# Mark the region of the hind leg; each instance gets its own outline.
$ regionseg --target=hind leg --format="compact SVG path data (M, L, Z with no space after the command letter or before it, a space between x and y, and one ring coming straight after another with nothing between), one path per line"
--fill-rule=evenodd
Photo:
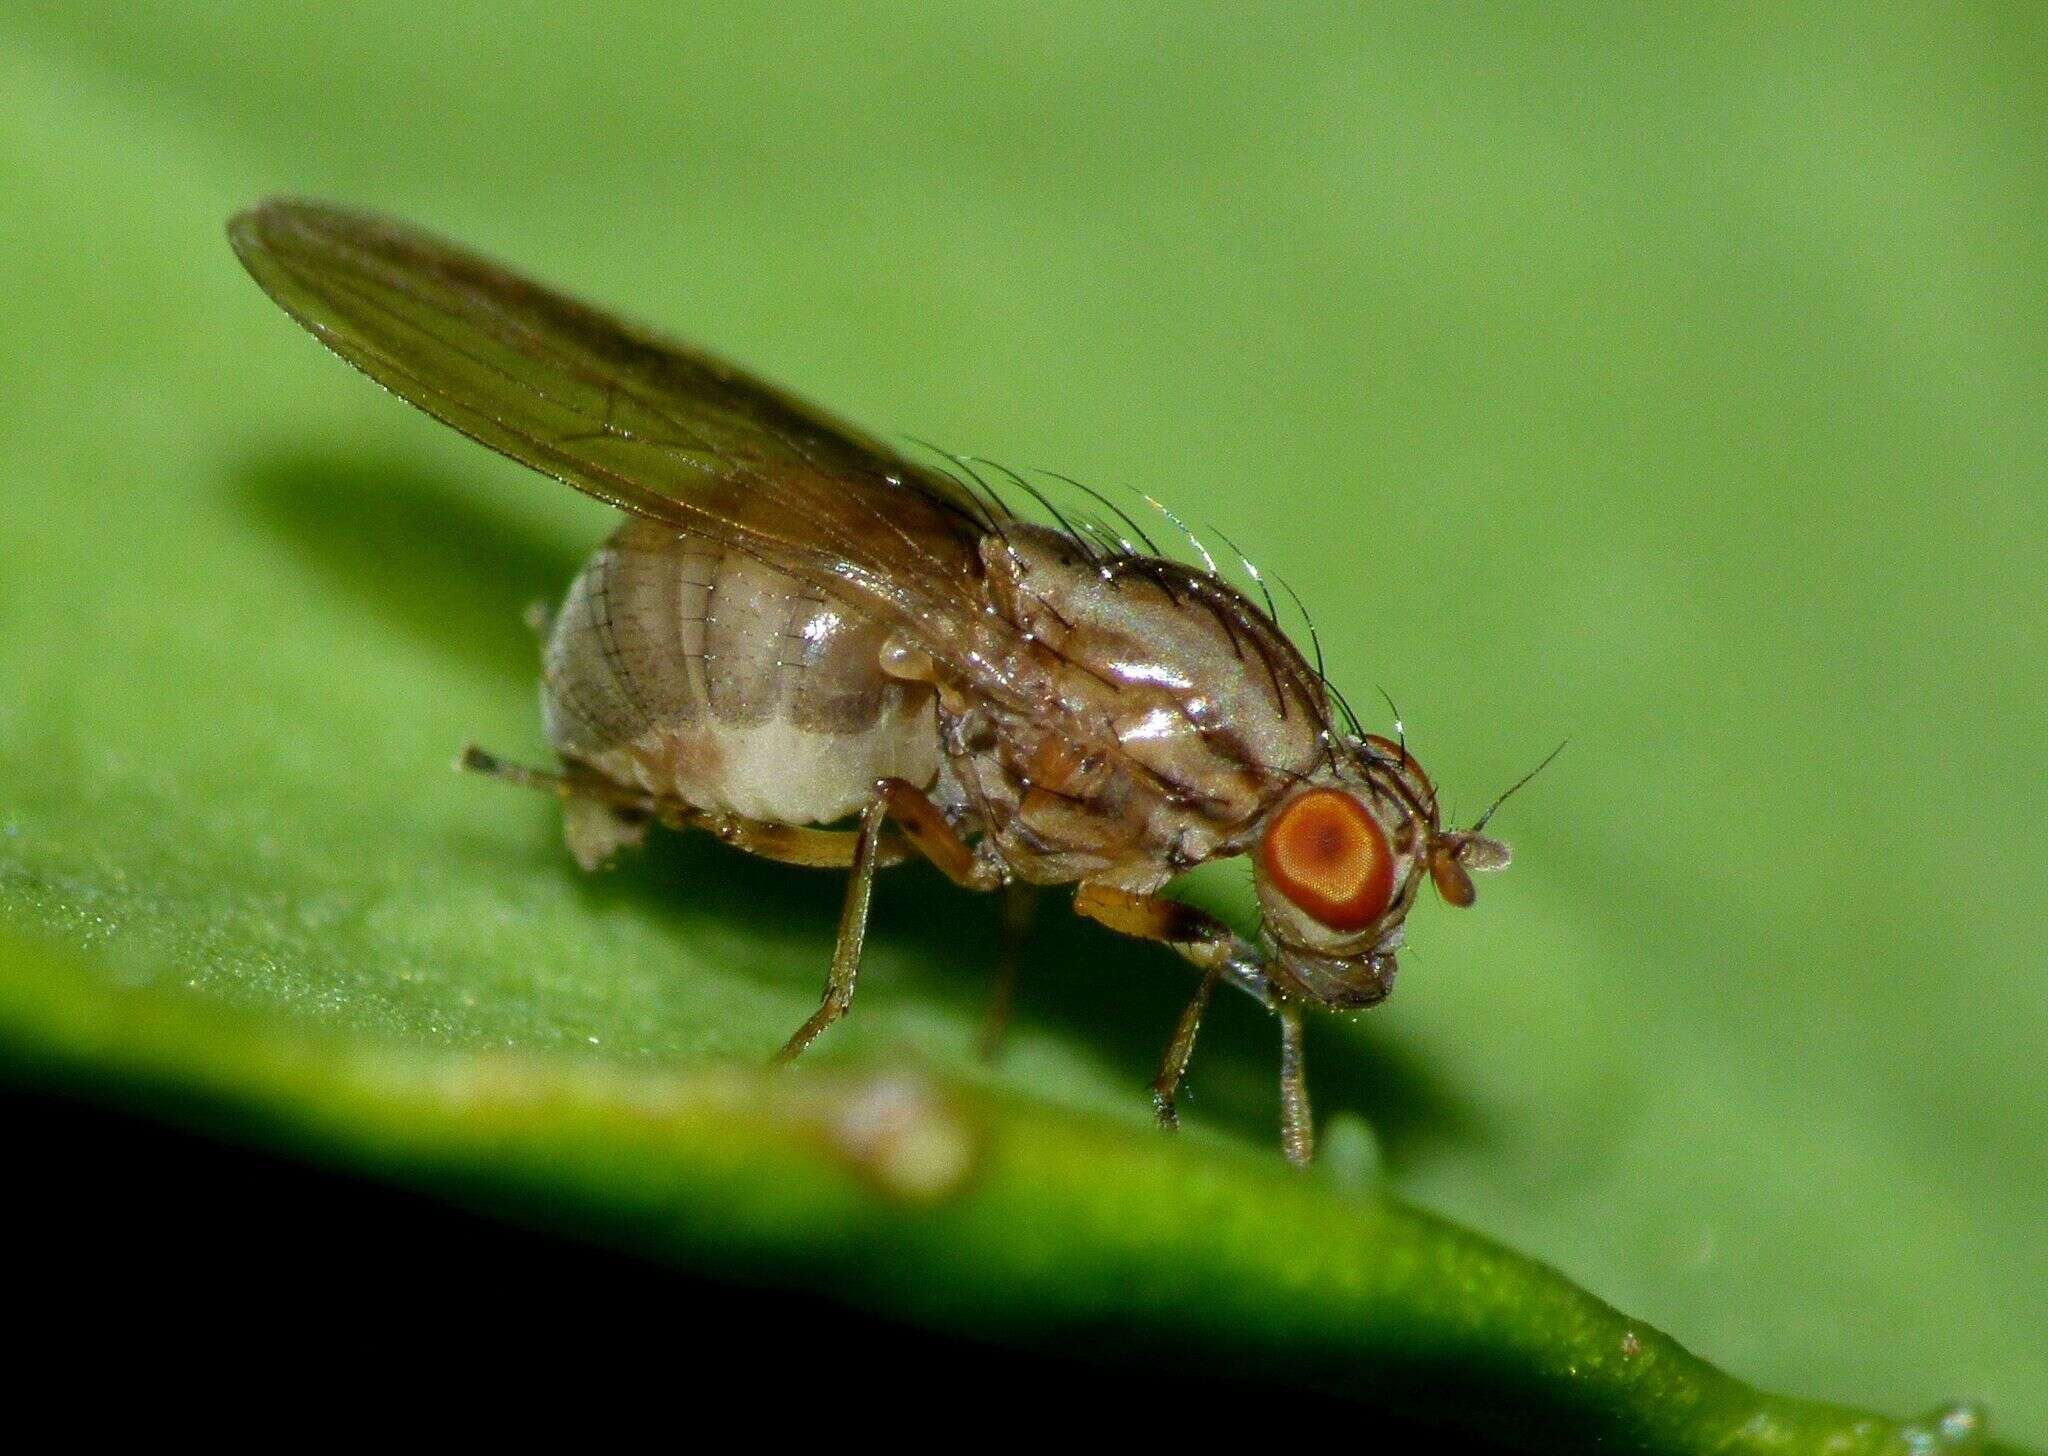
M656 821L670 828L702 830L742 851L785 864L816 868L848 868L856 864L858 830L824 830L701 810L678 800L659 798L574 767L562 772L550 772L510 763L471 744L457 760L458 769L548 793L563 800L566 807L593 806L608 810L628 828L615 836L619 845L638 837L630 827ZM910 856L909 846L898 836L884 832L877 846L877 868L901 863Z
M997 888L1006 879L1000 865L976 852L924 792L903 779L880 779L860 822L834 956L825 994L818 1011L790 1038L774 1060L790 1061L845 1012L851 1001L865 929L874 871L882 862L886 819L895 819L909 843L957 884L982 891Z
M787 825L701 810L682 802L646 795L574 765L558 774L506 762L472 745L458 759L457 768L551 794L563 800L570 847L586 869L593 868L621 843L638 837L651 819L675 828L699 828L744 851L780 862L810 867L851 869L826 988L819 1008L789 1039L774 1058L780 1063L794 1058L850 1007L864 937L875 869L907 858L910 849L900 838L884 835L889 800L879 792L863 813L858 829L850 832Z
M850 1007L863 946L882 829L888 805L878 796L864 810L856 836L854 858L839 922L835 947L823 998L817 1010L785 1043L772 1060L779 1063L794 1059Z
M855 831L820 830L712 812L631 789L575 765L557 774L509 763L471 745L458 759L457 768L556 795L570 812L587 805L625 825L625 834L651 820L679 828L700 828L739 849L769 859L800 866L851 869L826 987L819 1008L787 1041L773 1060L784 1063L798 1055L849 1008L853 994L876 870L908 859L914 847L958 884L987 891L1005 883L1003 869L969 845L924 792L900 778L879 781ZM894 817L904 833L893 833L885 822Z

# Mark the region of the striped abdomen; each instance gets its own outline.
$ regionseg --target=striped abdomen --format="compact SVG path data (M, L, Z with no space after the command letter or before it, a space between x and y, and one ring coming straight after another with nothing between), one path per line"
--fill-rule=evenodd
M633 520L616 533L580 572L548 636L542 690L545 731L558 754L628 785L704 809L786 824L831 823L859 809L879 778L897 776L927 787L937 774L939 751L932 691L884 676L878 658L886 630L870 618L738 552L651 522Z

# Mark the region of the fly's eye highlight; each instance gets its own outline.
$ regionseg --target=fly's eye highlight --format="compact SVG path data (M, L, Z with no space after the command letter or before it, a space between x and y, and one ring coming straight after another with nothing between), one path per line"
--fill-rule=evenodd
M1292 903L1329 929L1344 931L1363 929L1385 913L1393 895L1394 862L1384 831L1353 795L1334 789L1309 790L1283 808L1268 828L1260 845L1260 863L1267 877Z

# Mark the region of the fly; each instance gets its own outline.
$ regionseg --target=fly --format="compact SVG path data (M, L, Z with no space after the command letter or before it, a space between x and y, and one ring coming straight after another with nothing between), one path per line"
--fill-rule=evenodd
M1402 742L1363 733L1273 618L1219 575L1139 549L1090 518L1052 528L1015 516L970 460L954 458L959 473L915 461L727 363L619 320L400 222L321 203L273 200L233 218L228 233L240 259L274 300L332 350L411 403L491 448L617 507L626 519L583 569L544 630L542 711L559 772L521 768L471 748L463 766L559 796L571 853L591 869L659 824L706 830L746 853L851 873L822 1003L777 1054L793 1059L851 1006L875 871L917 854L964 888L1006 892L1005 940L1015 946L1033 886L1074 884L1074 910L1119 933L1167 944L1202 972L1153 1085L1158 1118L1168 1128L1205 1005L1226 981L1272 1010L1281 1028L1282 1143L1290 1161L1307 1163L1313 1142L1301 1051L1303 1010L1367 1008L1390 993L1404 921L1426 879L1455 907L1473 903L1472 873L1506 866L1509 847L1481 831L1444 828L1435 787ZM1254 940L1160 891L1185 868L1237 854L1250 857L1262 922ZM1008 1006L1011 953L995 1001Z

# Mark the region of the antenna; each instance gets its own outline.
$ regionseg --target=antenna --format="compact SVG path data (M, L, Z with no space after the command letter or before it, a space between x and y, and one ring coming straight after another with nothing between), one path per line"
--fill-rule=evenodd
M1569 742L1568 738L1555 747L1539 764L1501 794L1466 832L1476 834L1482 832L1492 817L1505 802L1547 767L1563 750Z

